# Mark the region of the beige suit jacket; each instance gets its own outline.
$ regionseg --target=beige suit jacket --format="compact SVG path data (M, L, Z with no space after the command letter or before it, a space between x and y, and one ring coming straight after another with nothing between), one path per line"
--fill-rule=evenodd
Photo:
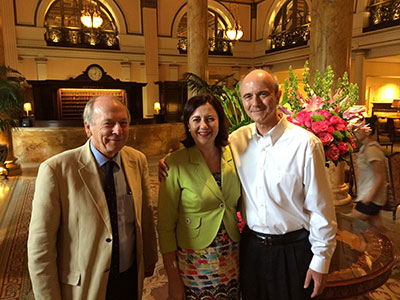
M47 299L51 300L64 299L98 300L105 299L110 265L111 261L112 243L106 241L112 237L110 219L107 204L99 174L98 166L91 152L89 142L84 145L75 149L67 151L55 156L42 163L39 169L32 208L32 214L28 242L28 265L35 297L38 300ZM133 195L136 226L136 253L138 276L138 299L141 299L145 266L153 264L157 261L156 241L152 210L150 204L150 190L147 161L144 154L130 147L124 147L121 151L121 157L125 170L126 178Z

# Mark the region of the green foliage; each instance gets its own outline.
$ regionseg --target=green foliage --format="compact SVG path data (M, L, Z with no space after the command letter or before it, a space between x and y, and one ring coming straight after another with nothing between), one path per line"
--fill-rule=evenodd
M224 83L233 76L233 74L224 77L212 85L210 85L204 80L195 74L191 73L184 73L184 80L187 82L188 86L193 93L206 93L211 94L219 100L223 107L226 116L230 124L229 132L232 132L240 127L251 123L252 121L245 111L241 100L240 99L239 87L239 83L235 82L233 89L229 89Z
M297 93L298 89L298 79L297 75L294 75L292 67L290 65L289 70L289 79L285 79L284 88L284 94L281 103L282 105L287 104L288 104L296 111L300 111L301 107L299 102Z
M187 82L188 87L194 95L195 94L210 94L214 95L217 94L221 94L223 91L222 87L223 87L225 82L230 78L234 75L233 74L229 75L226 76L218 80L218 81L211 85L207 84L209 83L197 75L193 73L188 72L183 74L183 80Z
M346 71L340 79L338 77L336 91L332 88L334 80L334 73L330 65L327 67L323 75L321 74L320 70L316 70L315 75L314 82L310 84L310 70L308 61L305 61L302 83L304 84L304 90L308 99L311 99L313 95L320 97L323 101L322 109L327 110L331 110L338 107L339 115L340 116L350 107L354 105L358 99L358 86L355 84L349 83L348 75ZM298 77L293 75L292 67L290 65L289 70L289 78L285 80L285 86L282 104L283 105L287 103L290 105L292 111L298 112L304 109L299 101L300 96L298 90Z
M0 65L0 128L3 132L8 126L15 127L19 125L18 119L21 115L23 111L23 107L25 87L22 85L25 79L18 71L4 65Z

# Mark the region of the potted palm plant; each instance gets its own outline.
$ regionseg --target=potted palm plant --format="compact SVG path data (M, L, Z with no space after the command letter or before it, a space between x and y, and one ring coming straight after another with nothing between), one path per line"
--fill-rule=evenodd
M197 93L206 93L211 94L217 98L221 103L224 109L225 114L230 124L229 132L232 132L240 127L251 123L252 121L245 111L242 103L240 99L239 89L239 85L237 81L233 84L233 89L228 88L226 84L225 84L227 80L233 76L233 74L224 77L220 79L214 84L210 85L204 80L200 77L195 74L191 73L185 73L184 78L192 92Z
M5 163L7 160L7 167L14 164L15 160L13 152L12 137L11 128L19 126L19 120L22 114L25 92L25 88L23 84L26 79L16 70L4 65L0 65L0 145L0 165L6 167ZM19 169L19 165L16 165L15 169Z

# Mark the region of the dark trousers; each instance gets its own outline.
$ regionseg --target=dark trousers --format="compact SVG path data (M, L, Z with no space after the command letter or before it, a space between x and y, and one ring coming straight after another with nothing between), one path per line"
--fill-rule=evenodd
M106 300L138 300L137 293L138 295L137 286L137 272L136 265L135 265L126 271L121 273L117 276L110 275L108 282L107 289Z
M242 300L299 300L310 299L313 289L313 283L306 289L303 288L306 275L312 257L311 246L307 237L294 241L277 238L277 242L268 243L264 242L258 237L246 226L242 234L240 244L240 285L242 293Z

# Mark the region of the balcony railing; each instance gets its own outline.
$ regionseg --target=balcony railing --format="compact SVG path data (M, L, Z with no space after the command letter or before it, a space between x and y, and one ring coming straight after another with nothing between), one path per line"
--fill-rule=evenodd
M113 31L106 31L99 29L82 29L63 27L53 27L49 28L46 28L45 39L48 46L74 47L83 48L110 49L115 50L119 50L119 44L118 33Z
M296 47L306 45L310 37L310 24L305 24L290 31L280 32L276 34L271 34L269 38L271 42L270 49L266 50L266 53L269 53L282 50Z
M222 38L209 38L208 42L209 54L210 55L223 55L232 56L232 48L233 44L230 40ZM180 54L187 54L188 42L186 37L180 37L178 41L178 43L177 47L179 51Z
M369 23L368 27L364 28L362 32L366 32L384 28L400 25L400 1L386 0L387 1L382 1L369 6L367 9L370 14L369 19Z

